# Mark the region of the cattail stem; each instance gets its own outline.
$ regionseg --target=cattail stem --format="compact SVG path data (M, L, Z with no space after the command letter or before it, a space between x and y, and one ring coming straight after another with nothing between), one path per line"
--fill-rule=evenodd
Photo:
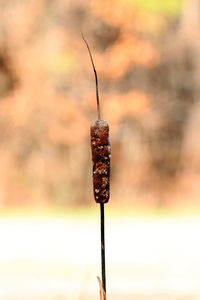
M103 288L106 294L106 276L105 259L105 232L104 215L104 203L100 203L100 209L101 225L101 259L102 275L102 280Z

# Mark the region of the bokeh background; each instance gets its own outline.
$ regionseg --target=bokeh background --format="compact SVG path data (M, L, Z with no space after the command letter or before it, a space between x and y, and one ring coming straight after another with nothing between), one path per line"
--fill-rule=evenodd
M68 0L9 0L1 2L0 15L0 132L1 140L0 189L1 227L2 244L0 252L0 299L54 299L98 299L98 284L95 276L100 273L98 207L94 202L92 193L91 162L89 129L91 122L97 118L94 75L87 50L81 38L81 30L91 47L99 79L101 108L103 116L109 123L112 152L111 201L106 207L107 221L108 266L110 299L196 300L200 298L199 277L200 262L198 237L200 230L199 212L200 208L200 142L199 138L200 114L199 96L200 92L200 0L98 0L94 1Z

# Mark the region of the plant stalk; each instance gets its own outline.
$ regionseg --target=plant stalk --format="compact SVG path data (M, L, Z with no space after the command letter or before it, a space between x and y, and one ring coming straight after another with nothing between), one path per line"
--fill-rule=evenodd
M105 232L104 215L104 203L100 203L100 208L101 224L101 260L102 276L102 282L103 288L106 294L106 275L105 258Z

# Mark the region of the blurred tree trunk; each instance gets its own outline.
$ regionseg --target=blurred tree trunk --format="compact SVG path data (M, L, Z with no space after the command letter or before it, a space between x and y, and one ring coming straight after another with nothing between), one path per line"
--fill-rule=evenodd
M195 100L190 113L185 131L184 149L182 150L186 153L183 154L185 160L184 163L184 167L183 178L187 178L188 183L189 182L193 181L196 175L198 174L200 165L199 160L199 150L200 148L198 132L199 132L199 126L200 108L199 104L200 92L200 33L200 0L184 0L183 11L180 23L179 32L179 37L183 46L190 54L191 59L193 62L193 68L194 86L193 91Z
M161 47L161 63L154 71L154 96L159 91L156 102L161 118L161 123L155 131L149 134L149 147L151 154L151 162L154 173L153 180L156 184L159 195L158 206L165 206L170 192L176 187L176 180L182 172L184 161L183 146L187 124L194 107L198 101L200 93L199 83L200 73L200 60L199 56L200 50L200 0L185 0L183 4L183 8L179 23L175 31L173 26L172 31L167 34L165 42Z
M182 15L181 17L179 31L179 38L183 46L190 54L191 58L193 62L194 70L194 78L195 84L194 89L195 87L196 96L199 97L200 89L199 77L200 75L200 59L199 55L200 51L200 1L198 0L184 0L183 7Z
M186 42L184 43L193 44L199 43L200 20L200 1L198 0L184 0L182 14L180 22L180 37Z

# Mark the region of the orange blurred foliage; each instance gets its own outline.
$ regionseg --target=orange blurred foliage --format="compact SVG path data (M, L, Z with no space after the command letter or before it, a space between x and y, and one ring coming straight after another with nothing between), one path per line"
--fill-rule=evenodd
M176 22L160 15L153 17L137 10L135 6L127 1L82 1L68 2L61 0L57 2L42 0L32 1L4 1L4 9L0 11L0 111L1 153L3 161L0 167L0 205L25 205L43 203L52 203L60 205L72 203L89 203L92 197L91 191L89 133L90 122L96 118L96 105L94 77L87 50L81 39L80 31L83 30L90 45L99 77L100 99L103 116L109 122L113 152L112 164L113 184L115 191L113 196L121 202L120 181L129 200L146 185L152 185L152 191L158 183L164 191L166 179L174 178L182 163L184 155L183 142L187 143L188 136L185 132L189 112L192 108L190 97L197 100L199 71L198 63L191 61L192 57L174 49L172 44L163 42L164 36L171 41L172 32L178 32L178 16ZM178 162L174 167L168 169L169 161ZM171 49L169 56L166 44L170 45ZM179 56L179 60L172 54L176 52ZM125 178L127 168L130 176ZM188 83L183 88L182 83ZM193 46L197 47L198 41Z

